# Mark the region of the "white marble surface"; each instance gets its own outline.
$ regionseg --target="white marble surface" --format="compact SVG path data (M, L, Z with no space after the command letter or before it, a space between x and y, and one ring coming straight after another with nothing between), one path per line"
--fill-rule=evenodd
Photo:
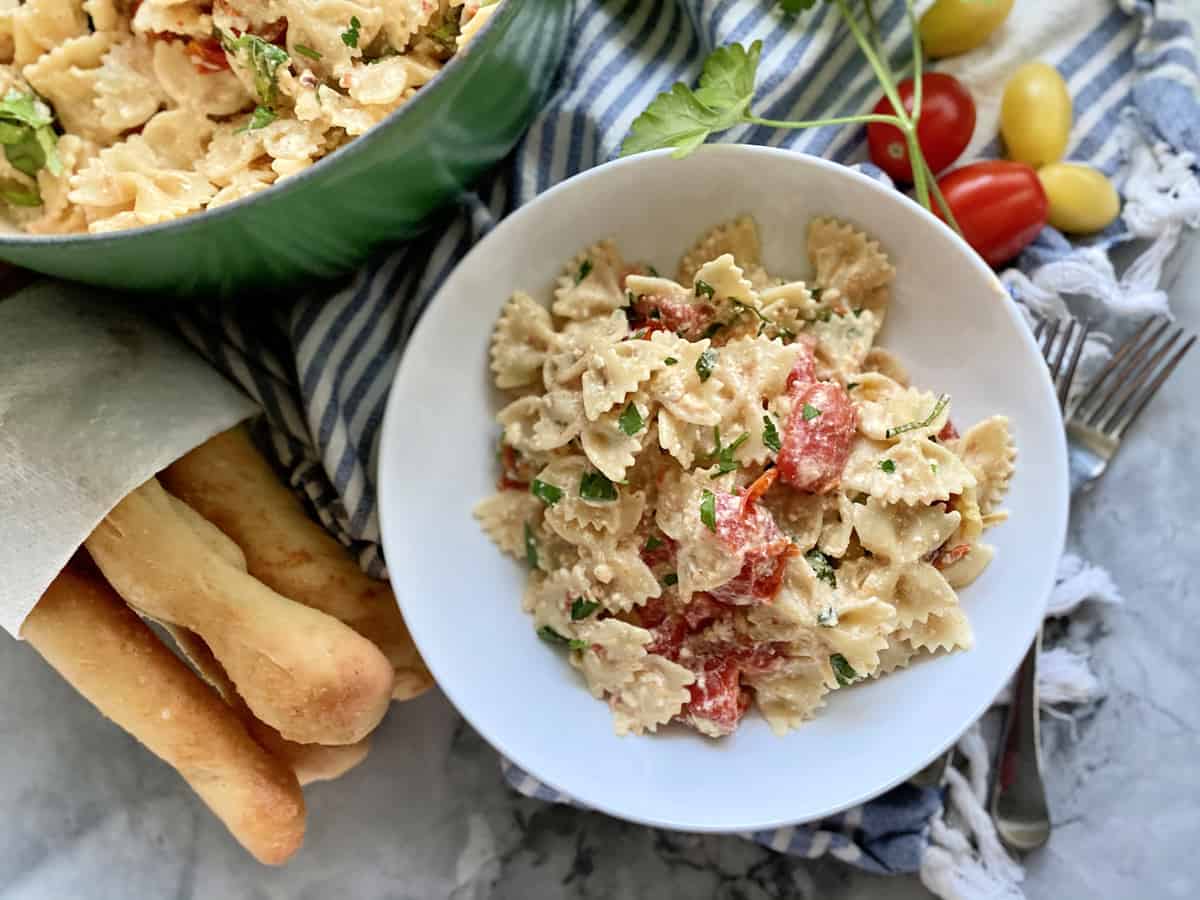
M0 895L20 899L153 897L200 898L538 898L817 898L848 900L879 896L907 900L929 896L914 878L883 879L854 873L835 861L801 862L767 852L736 837L694 838L660 833L590 814L518 798L502 784L492 753L436 692L391 713L366 764L338 782L309 788L310 827L305 847L285 870L264 870L245 855L174 774L79 698L26 646L0 637L0 740L5 764L0 779ZM1128 601L1127 607L1081 616L1076 632L1095 631L1095 668L1109 686L1110 695L1072 726L1048 720L1045 730L1055 829L1049 848L1029 859L1029 898L1126 897L1192 898L1200 894L1200 856L1193 845L1200 826L1200 710L1194 648L1200 645L1200 601L1194 545L1200 490L1195 449L1200 443L1200 354L1197 350L1147 411L1103 483L1073 511L1072 541L1085 557L1108 565ZM1192 237L1173 288L1174 308L1186 326L1200 331L1200 238Z

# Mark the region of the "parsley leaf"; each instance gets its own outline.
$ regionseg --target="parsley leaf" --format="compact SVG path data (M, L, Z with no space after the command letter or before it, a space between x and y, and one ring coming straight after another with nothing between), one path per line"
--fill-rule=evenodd
M254 34L244 33L235 38L217 29L217 35L223 48L236 56L253 70L255 91L263 105L273 106L278 90L277 71L280 67L289 63L290 57L283 49Z
M573 621L581 620L586 618L596 611L600 606L599 602L587 601L581 597L575 599L572 603L570 611L570 616Z
M42 201L37 185L27 186L18 184L14 181L4 182L0 184L0 199L12 206L25 207L36 207L42 205Z
M700 517L703 524L711 531L716 532L716 525L715 494L711 491L706 489L702 493L702 498L700 504Z
M695 367L701 382L705 382L711 377L713 369L717 363L718 357L718 353L716 349L710 347L704 350L700 355L696 362Z
M549 625L541 627L537 633L544 640L552 644L568 646L572 650L584 650L589 646L588 642L578 639L569 639L559 633Z
M581 651L587 649L590 645L587 641L579 639L571 639L568 643L569 649L575 651Z
M704 296L709 299L713 299L715 292L713 286L706 282L698 279L695 283L694 288L695 297Z
M357 16L352 16L347 30L341 33L340 37L343 43L348 47L357 48L361 23Z
M764 427L763 434L763 442L766 447L778 453L782 448L781 439L775 424L769 416L764 415L763 420Z
M575 280L576 285L580 284L592 271L594 267L592 261L589 259L585 259L581 265L576 275Z
M552 484L534 478L530 484L530 493L537 497L549 506L552 506L563 498L564 494L562 489Z
M736 450L749 439L749 433L743 433L733 442L725 447L721 447L719 428L714 425L714 432L716 447L713 454L718 470L710 477L715 478L739 468L740 464L734 457Z
M248 131L260 129L265 127L275 120L277 116L273 109L261 105L256 107L248 121L242 127L235 129L235 133L242 133Z
M951 400L948 394L940 394L928 416L922 420L914 420L886 430L885 437L889 439L898 435L930 426L946 408Z
M671 366L678 364L678 359L674 357L667 357L664 361L664 365Z
M694 91L680 81L670 91L659 94L634 122L621 150L623 156L661 148L674 148L677 159L686 156L702 145L712 132L728 129L742 121L751 102L762 43L756 40L748 50L739 43L716 48L705 60L698 88Z
M821 410L805 402L802 409L802 417L804 421L809 421L821 415Z
M618 419L619 428L627 435L632 437L642 430L645 426L644 420L634 403L631 402L621 414Z
M653 551L663 546L663 542L655 536L650 536L645 543L644 550L648 552Z
M851 391L859 386L859 382L849 382L846 387L846 391Z
M605 475L596 471L589 471L582 475L580 483L579 496L586 500L610 502L617 500L618 495L615 486Z
M665 575L662 581L665 586L673 586L677 585L679 579L677 573L672 572Z
M831 606L824 609L818 613L816 621L819 626L826 627L834 627L839 623L838 615L835 608Z
M530 525L527 521L524 525L524 541L526 560L530 568L536 569L538 566L538 551L536 538Z
M860 677L842 654L834 654L830 656L830 663L833 669L838 685L843 687L854 683Z
M314 49L303 44L295 44L293 49L299 54L313 60L319 60L322 58L322 54Z
M896 463L891 459L883 459L878 464L879 468L886 473L893 474L896 469Z
M818 580L825 582L832 588L837 588L836 572L827 556L818 549L814 548L805 554L805 558L812 569Z

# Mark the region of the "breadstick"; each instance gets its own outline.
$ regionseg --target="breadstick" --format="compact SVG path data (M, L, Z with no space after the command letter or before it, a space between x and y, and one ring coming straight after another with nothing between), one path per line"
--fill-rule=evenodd
M342 546L306 514L302 506L254 446L244 428L236 428L219 435L192 451L159 475L164 485L235 541L245 553L250 574L285 596L334 616L379 646L395 667L396 676L394 699L410 699L430 687L433 681L411 639L389 585L366 576Z
M210 647L254 715L294 742L336 745L357 743L379 724L392 692L392 667L374 645L332 617L286 599L222 558L178 512L167 492L152 478L119 503L86 541L87 549L109 582L132 607L149 617L194 631Z
M305 828L305 804L295 774L253 741L233 712L177 658L98 576L77 567L69 567L53 582L22 626L21 635L85 698L164 761L173 766L240 843L261 862L275 866L284 862L301 846Z
M237 692L236 688L208 646L194 633L167 623L159 623L170 635L178 648L202 677L233 709L255 740L277 758L287 763L293 770L302 786L315 782L336 779L363 761L371 748L369 736L354 744L339 746L295 743L286 739L275 729L256 718ZM184 502L171 496L172 506L211 549L231 565L245 571L246 561L243 553L233 541Z

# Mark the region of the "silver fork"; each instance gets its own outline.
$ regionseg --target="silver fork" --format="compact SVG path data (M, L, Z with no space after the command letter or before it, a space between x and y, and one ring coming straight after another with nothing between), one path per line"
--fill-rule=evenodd
M1118 448L1124 434L1196 341L1178 327L1163 344L1159 342L1169 326L1169 320L1151 318L1118 349L1087 389L1067 409L1070 389L1089 328L1068 317L1064 320L1039 320L1034 332L1050 370L1066 422L1072 493L1093 483L1102 474ZM1025 851L1038 848L1048 840L1051 826L1042 777L1036 667L1042 639L1040 629L1017 674L994 775L990 807L1000 837L1011 849ZM1171 353L1182 337L1183 345Z

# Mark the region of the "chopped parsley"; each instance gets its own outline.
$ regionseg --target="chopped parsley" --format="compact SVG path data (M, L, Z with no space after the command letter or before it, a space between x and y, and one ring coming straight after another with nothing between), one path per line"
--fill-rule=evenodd
M898 435L931 426L946 408L951 400L948 394L941 394L937 399L933 408L925 419L911 421L886 430L885 437L889 439Z
M881 460L878 464L878 468L885 472L885 473L892 474L896 471L896 464L891 458Z
M823 288L819 287L815 287L810 290L810 294L813 300L819 302L821 298L823 292Z
M295 44L293 48L295 52L312 60L319 60L322 58L322 54L309 46L302 44Z
M860 677L842 654L834 654L830 656L830 663L833 669L838 685L843 687L854 683Z
M635 404L631 402L621 414L618 419L619 428L627 435L632 437L641 431L645 426L644 420L637 408Z
M849 391L853 390L859 386L859 382L849 382L846 387L846 390Z
M677 585L679 579L677 573L672 572L667 574L663 577L663 584L666 586L673 586Z
M671 366L678 364L678 359L674 357L667 357L664 361L664 365Z
M562 489L552 484L534 478L530 484L530 493L542 500L547 506L552 506L563 498L564 494Z
M931 462L930 464L931 472L936 475L938 471L938 466L936 462Z
M259 105L255 108L249 120L240 128L236 129L234 133L242 133L248 131L261 129L272 123L277 117L275 111L269 107Z
M573 621L578 621L586 618L596 611L600 607L599 603L585 600L581 597L575 599L572 603L570 611L570 616Z
M427 35L431 40L438 44L447 52L453 52L457 46L457 40L461 33L461 19L462 7L457 7L448 11L444 20L441 24L429 31Z
M587 641L576 639L569 639L559 633L548 624L539 629L537 633L541 638L549 643L559 645L566 645L572 650L585 650L589 645Z
M832 588L837 588L836 572L827 556L818 549L814 548L805 554L806 559L818 580L823 581Z
M589 259L585 259L576 274L575 279L575 284L578 285L592 272L594 267L592 261Z
M824 609L818 613L816 622L819 626L826 627L835 627L839 621L837 612L835 608L831 606Z
M764 426L763 435L763 442L765 446L777 453L782 449L781 439L775 424L769 416L763 415L763 422Z
M536 569L539 563L538 556L538 549L535 534L527 521L524 525L524 541L526 560L530 568Z
M711 457L715 460L718 471L710 477L715 478L739 468L740 464L734 457L736 450L749 439L749 433L744 433L727 446L721 447L721 441L719 427L714 425L714 438L716 446Z
M630 290L627 289L625 292L626 306L629 307L633 306L636 300L634 293Z
M361 23L357 16L352 16L350 20L348 29L340 34L342 42L348 47L353 48L358 48L359 32L361 27Z
M804 421L810 421L821 415L821 410L814 406L808 403L805 403L802 408L802 417Z
M289 63L290 57L283 49L254 34L244 33L235 38L217 29L217 35L223 48L243 60L253 70L255 90L262 104L272 108L278 91L277 69Z
M601 473L596 471L590 471L583 474L580 481L579 496L585 500L610 502L618 499L617 491L611 480Z
M705 489L702 493L702 497L699 508L701 521L709 530L715 533L716 529L716 518L715 495L712 491Z
M695 283L694 288L694 292L696 297L704 296L709 299L713 299L715 292L713 286L703 280L698 279Z
M644 550L648 552L656 550L663 546L663 542L657 537L652 535L645 541Z
M718 360L718 353L716 349L710 347L704 350L700 355L696 363L695 368L701 382L705 382L710 378Z

